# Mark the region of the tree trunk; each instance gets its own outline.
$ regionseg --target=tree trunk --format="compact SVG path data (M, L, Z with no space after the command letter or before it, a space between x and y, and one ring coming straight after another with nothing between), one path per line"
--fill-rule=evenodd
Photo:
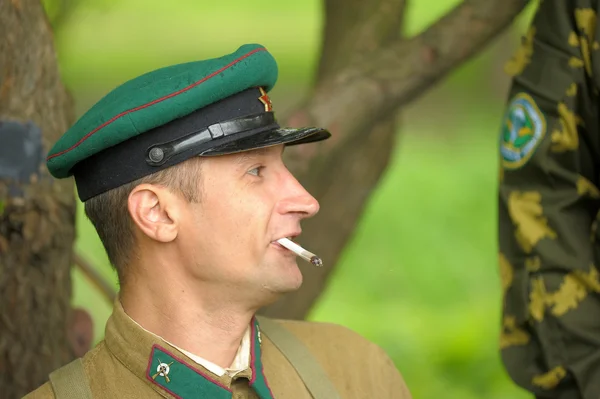
M275 317L303 319L325 287L328 277L353 230L367 200L387 166L394 143L394 133L397 129L395 113L390 113L368 127L365 134L344 143L339 142L343 134L336 123L326 124L334 136L329 140L338 144L326 151L326 156L317 156L316 148L309 146L286 150L287 163L292 171L321 204L321 211L314 219L303 222L303 235L297 240L324 259L325 265L321 269L299 262L305 279L301 290L262 310L264 314ZM399 37L405 4L405 0L376 0L370 1L324 0L325 20L322 49L318 71L315 91L324 86L349 65L358 62ZM321 121L309 116L311 99L308 105L294 112L289 119L289 125L318 125ZM335 179L341 179L340 184L335 184Z
M0 396L7 399L20 398L46 381L51 371L67 363L73 356L67 330L71 315L70 306L71 282L70 274L71 254L74 237L75 207L73 180L56 181L50 177L44 163L44 158L50 147L73 121L72 103L61 82L53 42L53 36L42 6L38 1L0 0L0 115L3 161L19 153L34 155L20 163L0 164Z
M367 2L358 0L325 0L325 35L318 75L312 95L288 120L289 125L315 125L328 127L334 136L329 141L286 150L287 164L300 181L321 203L321 211L315 218L304 223L302 236L298 240L303 246L322 257L325 265L322 269L301 262L305 282L300 289L261 311L268 316L297 319L304 318L325 287L328 279L355 227L369 198L386 167L393 147L396 128L394 120L400 107L415 99L479 50L507 27L527 4L527 0L466 0L422 33L412 38L399 38L405 0L380 0Z

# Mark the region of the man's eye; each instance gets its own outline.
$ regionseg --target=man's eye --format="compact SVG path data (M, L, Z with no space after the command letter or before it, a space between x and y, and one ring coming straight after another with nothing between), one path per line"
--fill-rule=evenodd
M259 166L249 170L248 173L255 176L260 176L260 171L264 168L263 166Z

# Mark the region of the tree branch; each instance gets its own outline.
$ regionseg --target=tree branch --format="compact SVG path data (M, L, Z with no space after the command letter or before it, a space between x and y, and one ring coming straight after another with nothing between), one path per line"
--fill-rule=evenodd
M406 0L374 0L368 1L328 0L324 2L326 18L323 37L323 51L321 55L318 70L319 83L325 80L348 65L356 62L392 40L398 38L406 4Z
M386 91L385 99L391 104L386 108L392 110L413 100L446 75L451 70L478 52L500 33L506 29L527 4L529 0L506 0L502 1L478 0L467 0L414 39L404 42L397 42L385 49L369 63L364 64L363 76L372 76Z
M113 287L95 268L92 264L85 260L82 256L75 252L73 254L73 262L84 274L93 285L100 291L102 295L108 302L110 306L112 306L116 297L116 291Z
M318 150L318 146L301 146L286 152L286 162L307 188L318 198L327 217L305 222L304 230L310 250L317 248L318 254L326 259L326 267L318 269L302 264L304 283L301 290L260 311L274 317L303 318L321 292L332 269L370 193L372 187L379 179L388 162L396 127L395 117L391 115L374 123L369 136L358 147L353 143L340 143L335 135L331 141L339 143L338 148L324 157L312 152ZM324 0L326 15L324 39L317 79L317 87L324 85L346 67L360 62L376 50L399 37L405 6L405 0L374 0L367 2L360 0ZM307 125L311 123L307 107L299 109L288 121L289 125ZM343 193L327 177L343 176L342 181L358 183L354 190L342 189ZM360 146L368 147L366 151L355 153ZM340 201L347 201L348 206L340 206ZM334 220L342 224L329 224L330 220ZM365 185L362 181L373 182ZM328 173L322 174L322 169ZM371 167L360 168L366 165Z
M355 134L382 117L396 110L416 98L445 76L451 70L476 53L486 44L509 25L514 18L527 4L527 0L466 0L420 35L407 40L398 40L381 49L360 63L349 66L329 82L318 87L313 102L309 107L308 112L318 123L328 126L335 124L340 134Z
M380 35L381 46L361 59L346 63L340 60L341 70L329 73L323 65L322 72L327 76L319 80L312 96L305 104L292 114L288 125L314 125L327 127L334 135L330 140L309 146L300 146L286 150L286 163L299 180L321 203L321 211L317 218L305 221L300 243L323 258L326 267L319 269L302 265L304 280L302 288L262 311L266 314L275 317L304 318L312 305L323 290L330 274L352 233L368 199L386 168L394 145L395 129L394 118L398 109L416 98L475 53L508 26L527 4L527 0L466 0L419 35L412 38L387 41ZM334 51L337 43L326 39ZM324 55L331 49L323 48Z

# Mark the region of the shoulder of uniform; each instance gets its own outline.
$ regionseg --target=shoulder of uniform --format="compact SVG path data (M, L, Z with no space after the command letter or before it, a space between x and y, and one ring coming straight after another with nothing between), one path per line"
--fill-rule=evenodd
M349 378L362 389L371 389L375 392L390 390L397 393L399 398L412 398L400 372L391 358L382 347L371 341L358 332L339 324L324 322L285 320L276 319L273 320L290 332L314 355L317 360L334 380L345 381ZM352 364L356 366L349 369L347 364ZM381 397L381 395L375 395L372 397Z
M341 333L355 335L359 335L349 328L339 324L329 322L283 319L271 319L286 328L286 329L301 332L317 332L322 334L337 333Z
M321 346L324 344L330 344L334 343L339 347L350 345L356 348L364 348L364 350L373 350L377 351L380 348L375 344L357 332L343 325L327 322L275 319L273 320L282 326L292 333L303 342L309 346Z
M53 390L49 382L46 382L38 388L24 396L22 399L54 399L55 397Z
M85 371L89 374L89 370L90 366L94 363L99 354L107 350L104 339L102 340L92 349L86 353L82 359Z
M21 399L51 399L55 398L54 392L51 385L50 381L47 381L37 389L29 393ZM82 359L83 364L86 374L90 374L89 370L94 361L98 354L102 352L105 348L104 341L102 341L92 349L86 353Z

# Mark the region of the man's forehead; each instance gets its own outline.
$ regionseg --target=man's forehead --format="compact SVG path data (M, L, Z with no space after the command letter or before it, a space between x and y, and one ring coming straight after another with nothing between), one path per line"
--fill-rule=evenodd
M278 145L276 146L268 147L256 149L248 151L241 152L234 155L236 164L241 164L247 161L255 159L259 157L262 157L270 155L282 155L285 149L285 145Z

